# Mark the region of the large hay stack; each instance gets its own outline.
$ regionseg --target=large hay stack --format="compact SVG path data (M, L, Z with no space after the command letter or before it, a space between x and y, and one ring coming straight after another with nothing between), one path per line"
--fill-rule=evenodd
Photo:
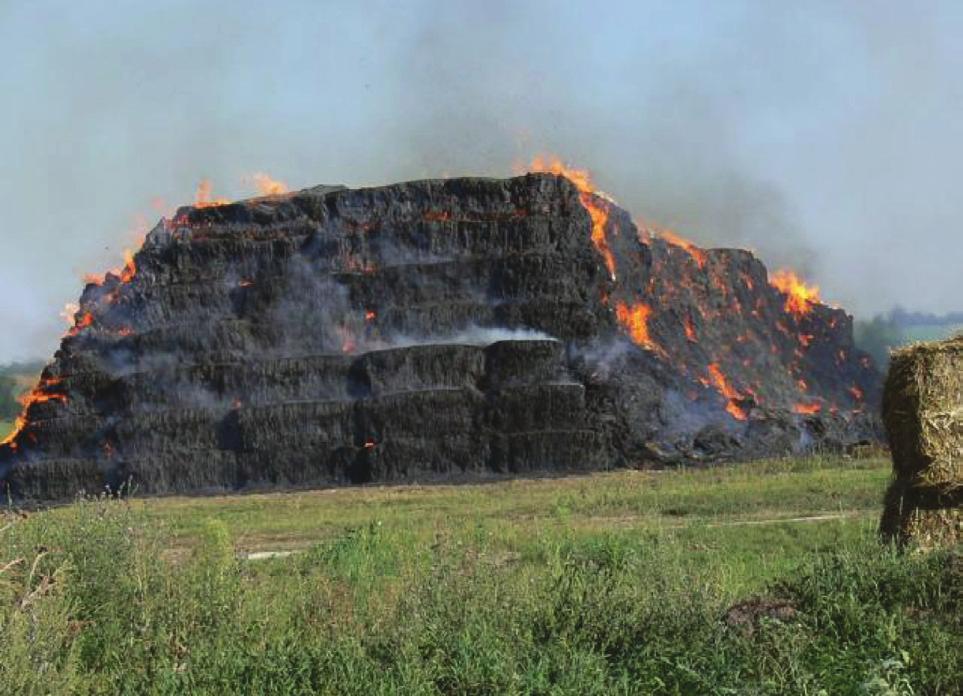
M884 535L904 542L912 540L926 546L958 543L963 537L963 364L963 335L946 341L914 345L898 351L893 355L884 393L883 415L894 461L894 480L887 494L881 528Z
M469 178L410 182L369 189L323 187L229 204L187 207L157 225L125 268L85 287L70 331L31 394L15 432L0 444L0 495L50 500L129 484L142 493L399 481L726 461L814 450L840 450L877 439L877 419L865 406L878 401L881 380L870 359L854 345L851 317L789 284L772 283L765 265L746 250L701 248L636 228L629 213L558 175L534 174L505 180Z

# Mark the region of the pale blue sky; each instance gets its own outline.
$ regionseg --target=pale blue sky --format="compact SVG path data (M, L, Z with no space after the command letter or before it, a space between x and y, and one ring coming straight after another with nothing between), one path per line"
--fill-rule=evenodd
M0 360L50 355L64 326L57 312L80 294L82 274L118 265L138 213L157 220L150 201L188 202L200 177L210 177L218 193L234 198L251 194L243 177L262 170L297 187L323 183L370 185L420 177L465 174L510 175L513 164L547 151L594 170L601 185L637 216L668 225L704 244L750 246L773 264L794 263L822 285L826 298L864 315L897 304L932 311L963 309L961 162L963 158L963 2L406 2L19 2L0 0L0 202L3 212L0 272Z

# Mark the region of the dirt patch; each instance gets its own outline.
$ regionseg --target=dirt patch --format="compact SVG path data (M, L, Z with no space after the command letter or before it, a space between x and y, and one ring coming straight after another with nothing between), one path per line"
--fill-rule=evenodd
M727 627L747 637L751 637L765 621L772 621L787 623L794 621L800 614L792 603L785 600L759 597L754 597L733 605L726 613L723 620Z

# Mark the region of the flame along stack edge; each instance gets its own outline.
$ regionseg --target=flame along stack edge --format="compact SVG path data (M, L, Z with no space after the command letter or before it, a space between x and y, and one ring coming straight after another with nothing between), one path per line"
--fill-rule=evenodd
M15 496L52 499L128 484L141 493L432 479L711 462L846 447L882 437L875 411L881 380L869 357L854 347L851 317L774 275L747 250L698 248L682 239L646 231L575 172L553 171L504 179L467 178L418 181L362 190L327 186L228 204L185 207L159 223L123 270L86 285L71 329L31 395L15 431L0 448L0 480Z

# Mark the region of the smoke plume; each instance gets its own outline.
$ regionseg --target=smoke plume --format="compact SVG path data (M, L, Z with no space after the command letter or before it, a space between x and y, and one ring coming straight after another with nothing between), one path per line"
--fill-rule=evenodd
M646 224L667 227L704 245L750 247L772 266L792 265L822 286L824 297L863 314L894 306L940 312L958 309L963 238L956 229L963 207L955 188L961 155L960 84L962 11L958 3L874 3L872 7L817 2L796 6L779 3L489 3L322 4L291 1L268 5L176 2L152 4L7 3L0 8L0 78L10 99L0 114L3 232L0 361L49 354L63 330L58 311L79 295L81 275L120 265L122 249L138 242L136 215L150 218L189 200L200 177L212 178L216 194L234 198L255 194L244 182L263 170L295 187L331 181L358 187L415 178L469 174L506 176L537 153L550 152L593 170L602 187Z

